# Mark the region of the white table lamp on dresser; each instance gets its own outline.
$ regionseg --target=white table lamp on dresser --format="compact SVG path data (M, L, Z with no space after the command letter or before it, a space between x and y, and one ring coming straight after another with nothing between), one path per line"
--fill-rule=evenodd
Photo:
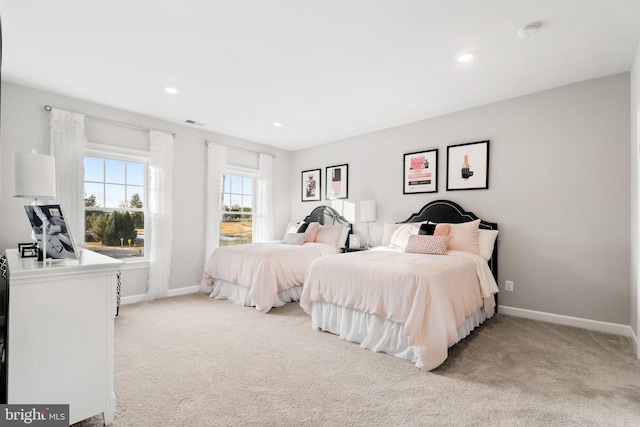
M56 195L56 184L55 157L37 153L37 150L33 150L32 153L14 153L13 158L14 186L14 198L24 198L33 200L33 204L37 205L44 199L55 199ZM42 222L42 242L39 246L42 253L43 262L46 262L47 222L46 216L39 211L38 217Z

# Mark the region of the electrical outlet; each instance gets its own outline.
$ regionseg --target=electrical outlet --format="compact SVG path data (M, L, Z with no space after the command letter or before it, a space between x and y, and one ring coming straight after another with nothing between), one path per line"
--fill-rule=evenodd
M514 283L513 281L506 280L505 283L505 290L508 291L513 291Z

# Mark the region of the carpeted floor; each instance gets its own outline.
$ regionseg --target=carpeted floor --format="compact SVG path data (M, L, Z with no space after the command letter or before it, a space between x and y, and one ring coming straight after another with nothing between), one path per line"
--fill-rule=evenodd
M264 314L226 301L216 301L200 293L121 307L115 330L115 384L118 408L113 426L336 426L460 426L473 425L516 426L640 426L640 363L628 338L497 314L449 351L449 358L442 366L430 372L418 369L410 362L380 353L375 353L327 333L311 330L310 319L296 302ZM102 415L74 425L78 427L93 427L102 424Z

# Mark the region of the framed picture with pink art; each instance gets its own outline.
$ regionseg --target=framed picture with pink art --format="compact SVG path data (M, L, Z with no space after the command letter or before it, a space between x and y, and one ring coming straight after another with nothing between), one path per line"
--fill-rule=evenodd
M438 149L428 150L404 154L403 171L403 194L433 193L438 191Z
M321 169L313 169L311 170L307 170L302 172L302 176L301 187L302 191L301 196L301 201L321 201Z
M339 199L344 199L348 198L348 164L326 167L326 200Z

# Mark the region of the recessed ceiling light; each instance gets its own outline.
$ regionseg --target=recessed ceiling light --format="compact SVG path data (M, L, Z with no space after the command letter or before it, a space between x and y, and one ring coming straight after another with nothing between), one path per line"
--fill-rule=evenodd
M537 34L538 31L542 24L539 22L534 22L518 29L517 33L520 39L525 39L531 37L532 37Z
M281 127L282 125L282 123L278 122L274 122L273 125L275 127Z
M178 92L179 91L175 88L171 87L167 87L164 89L166 93L173 94L177 94Z
M459 54L456 58L457 61L462 63L471 61L474 57L475 56L471 53L461 53L463 54Z

